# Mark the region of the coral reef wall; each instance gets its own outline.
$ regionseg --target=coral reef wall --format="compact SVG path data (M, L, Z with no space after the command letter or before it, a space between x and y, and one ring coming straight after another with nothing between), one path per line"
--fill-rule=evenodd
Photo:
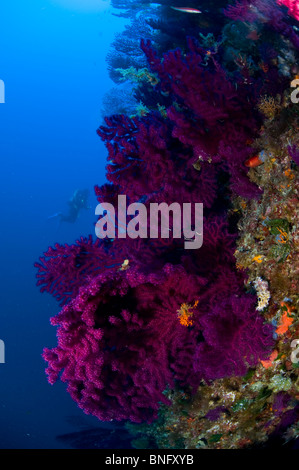
M50 322L57 327L58 346L43 352L50 384L62 380L79 407L105 421L127 421L135 440L135 447L157 446L163 448L242 448L262 446L274 439L292 443L298 436L299 402L298 382L299 360L295 353L296 341L299 337L298 308L298 221L299 105L295 88L299 84L297 3L260 0L229 2L191 2L196 14L173 8L174 4L165 0L155 7L134 2L113 2L131 22L124 33L117 36L107 60L117 88L106 100L106 110L117 94L120 99L113 115L106 116L97 133L107 146L107 183L94 189L99 203L110 203L118 214L118 195L126 195L128 205L141 203L149 211L152 204L203 203L203 245L197 249L186 249L184 236L177 238L174 216L169 222L168 239L159 234L155 238L114 236L101 240L84 236L74 244L50 247L36 264L38 285L61 303L62 309ZM123 83L132 94L124 105ZM150 217L142 229L150 233ZM118 111L123 103L125 111Z

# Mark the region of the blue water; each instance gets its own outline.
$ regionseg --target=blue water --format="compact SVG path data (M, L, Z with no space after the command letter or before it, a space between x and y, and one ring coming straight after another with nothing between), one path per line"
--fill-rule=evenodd
M36 287L34 263L47 247L56 243L71 243L80 236L93 233L95 199L92 186L105 182L106 149L95 132L101 121L101 104L104 93L114 85L108 76L105 58L115 33L123 29L124 20L113 16L107 1L83 0L0 0L0 78L5 84L5 104L0 104L0 151L1 159L0 182L1 221L0 230L1 290L0 338L5 342L5 363L0 365L0 448L57 448L70 446L67 442L59 440L56 436L96 427L105 427L97 419L83 414L65 391L65 385L59 382L52 387L47 382L44 362L41 355L44 346L51 347L56 345L56 332L48 320L60 310L58 304L47 294L42 295ZM59 225L57 219L47 219L54 213L67 210L67 202L77 188L90 189L90 211L83 211L75 224Z

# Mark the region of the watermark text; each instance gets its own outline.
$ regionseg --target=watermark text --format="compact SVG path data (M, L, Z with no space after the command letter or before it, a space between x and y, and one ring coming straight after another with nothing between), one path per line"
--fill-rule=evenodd
M0 104L3 103L1 104L5 103L5 86L4 81L0 79Z
M291 347L293 350L291 354L291 362L294 363L299 363L299 339L292 340Z
M297 104L299 103L299 79L297 78L291 82L291 86L292 88L296 88L291 94L291 99L292 103Z
M0 364L3 363L5 363L5 346L4 341L0 339Z
M118 195L118 203L117 212L112 204L108 203L102 203L97 205L95 212L96 215L100 216L95 228L96 236L101 239L108 238L112 239L117 238L149 238L153 239L162 238L170 238L170 234L174 239L184 238L184 245L185 249L197 249L201 247L203 243L203 203L186 203L180 204L175 202L169 205L166 203L150 203L148 207L141 203L132 203L127 208L125 195ZM128 222L128 216L134 216Z

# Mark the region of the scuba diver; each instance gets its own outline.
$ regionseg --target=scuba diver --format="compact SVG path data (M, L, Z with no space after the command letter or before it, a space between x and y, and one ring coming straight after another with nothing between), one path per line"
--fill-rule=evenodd
M90 206L88 206L88 201L89 191L86 189L82 190L76 190L71 198L68 202L69 206L69 210L67 214L64 214L60 212L53 215L48 218L53 218L58 217L60 218L60 222L64 222L73 223L78 219L80 210L83 209L90 209Z

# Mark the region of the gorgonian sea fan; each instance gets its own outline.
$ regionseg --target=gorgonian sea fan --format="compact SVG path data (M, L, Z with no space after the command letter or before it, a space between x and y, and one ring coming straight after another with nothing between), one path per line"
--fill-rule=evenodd
M45 348L43 356L48 363L47 373L50 383L54 383L58 378L67 383L67 389L80 408L104 421L129 419L134 422L150 421L156 418L160 403L169 403L162 392L168 387L172 388L176 380L182 386L196 390L202 378L207 379L244 374L249 366L254 366L259 359L268 357L273 346L272 329L264 325L262 317L255 312L254 304L255 298L242 295L242 282L228 265L223 276L214 273L213 279L187 270L180 265L166 264L162 270L156 272L142 273L136 268L132 267L125 271L120 270L103 272L91 279L51 322L58 327L58 345L52 349ZM183 305L193 308L190 327L180 323L178 313Z
M255 310L254 305L256 300L253 296L245 295L240 296L232 295L226 298L223 292L223 300L219 300L206 314L200 317L199 322L204 339L197 347L195 355L194 366L195 370L206 380L212 380L225 377L245 375L249 367L255 367L260 359L265 359L269 357L269 352L274 345L273 334L274 327L270 325L264 325L264 319Z
M67 389L80 408L104 421L129 419L134 422L150 421L156 417L159 403L169 403L163 393L167 386L173 386L174 379L183 380L193 375L192 359L195 343L189 330L180 324L176 313L182 302L193 302L202 281L191 275L187 275L182 268L166 265L160 274L143 275L133 268L126 271L111 272L99 274L86 286L80 289L79 293L56 317L52 318L51 323L58 326L58 345L51 350L46 348L42 356L48 363L47 373L51 384L59 378L68 384Z
M189 38L188 42L189 50L184 56L181 50L170 51L163 55L162 60L158 57L158 53L152 48L150 41L141 41L141 46L147 57L150 69L159 76L160 82L155 86L165 93L170 93L174 104L167 109L168 124L172 131L172 137L182 144L187 154L185 160L193 163L197 160L223 165L230 176L232 191L244 197L257 197L261 194L256 186L249 181L244 163L252 151L246 143L257 137L260 123L258 114L255 109L256 95L255 87L238 83L237 88L220 65L215 62L209 67L202 66L202 51L194 39ZM247 107L250 100L251 106Z
M295 163L299 166L299 147L295 145L289 145L288 147L288 151L289 155Z
M114 194L125 194L130 202L138 201L146 197L149 202L202 202L208 209L212 206L217 196L217 167L203 163L200 173L190 163L192 156L171 133L172 124L169 120L165 121L162 117L153 112L149 116L130 119L122 115L116 115L106 120L106 125L99 128L97 132L106 144L108 151L107 179L114 185L115 190ZM107 184L104 191L107 196ZM97 189L99 195L103 192Z
M283 5L287 7L288 9L289 14L293 16L298 20L299 20L299 4L298 0L277 0L277 2L279 5Z
M235 3L235 5L230 5L224 10L224 14L228 17L234 20L246 21L250 23L267 23L274 31L288 39L289 39L296 49L299 49L299 37L295 32L291 25L287 21L283 12L280 6L283 5L288 7L291 15L298 19L299 17L298 0L278 0L277 3L273 0L240 0Z
M49 247L42 257L34 265L38 270L37 277L41 292L47 292L54 296L62 305L66 304L69 300L77 295L79 288L89 281L90 277L95 275L104 270L118 268L123 262L123 258L116 259L108 252L107 245L101 240L96 240L95 243L90 235L87 239L82 237L72 245L67 244L63 245L56 243L54 247Z

